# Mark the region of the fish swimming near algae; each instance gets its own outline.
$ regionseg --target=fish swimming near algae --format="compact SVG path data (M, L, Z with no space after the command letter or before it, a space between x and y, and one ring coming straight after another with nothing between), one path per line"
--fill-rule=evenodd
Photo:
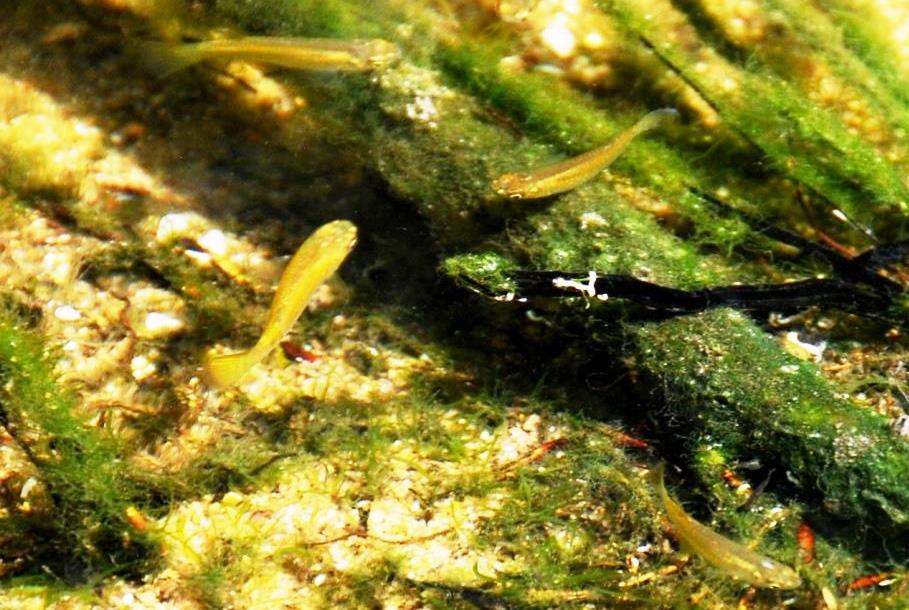
M678 112L671 108L663 108L648 113L610 142L602 146L568 159L524 172L511 172L500 175L492 182L492 188L497 195L514 199L534 199L547 197L569 191L592 179L617 159L637 136L658 126L665 118L678 116Z
M288 264L280 279L262 334L256 344L248 350L238 353L207 356L205 363L205 370L208 380L219 388L227 388L239 383L249 370L268 355L299 318L313 294L342 264L356 243L357 229L352 223L342 220L337 220L321 226L305 240Z
M664 485L664 465L662 463L650 472L650 478L656 489L667 515L682 545L705 560L723 573L756 586L784 589L793 589L801 586L801 578L791 567L755 552L745 546L719 534L699 522L686 513L680 504L670 497Z
M271 64L293 69L323 71L352 72L364 72L378 68L397 59L401 53L394 43L380 39L334 39L279 37L244 37L232 39L217 39L192 43L146 42L141 46L145 64L161 78L203 61L223 61L238 60Z

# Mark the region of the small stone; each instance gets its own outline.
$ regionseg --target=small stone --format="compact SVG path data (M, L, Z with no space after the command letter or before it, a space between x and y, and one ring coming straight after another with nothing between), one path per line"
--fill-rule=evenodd
M54 314L56 318L62 321L74 321L81 318L81 313L73 307L68 305L64 305L56 308Z

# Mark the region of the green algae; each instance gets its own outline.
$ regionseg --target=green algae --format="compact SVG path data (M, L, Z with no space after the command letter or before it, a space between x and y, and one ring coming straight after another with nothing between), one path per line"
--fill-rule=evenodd
M754 456L790 470L805 488L799 495L784 487L780 494L863 524L880 515L896 527L905 522L905 448L886 431L885 420L842 400L812 365L793 362L753 322L725 311L649 325L633 318L634 308L576 303L550 306L544 315L549 334L568 344L559 363L541 356L544 394L528 411L563 429L569 444L531 463L520 463L502 480L470 448L482 429L496 438L526 414L512 408L526 395L509 386L528 372L511 372L496 390L485 376L483 391L439 369L414 377L409 395L371 404L302 398L276 418L243 417L250 405L234 401L238 422L259 432L226 439L177 475L169 503L216 494L270 489L284 475L315 472L327 462L336 470L318 493L352 502L379 497L395 467L402 464L422 478L419 501L502 494L505 508L485 522L471 547L522 559L513 573L452 572L455 583L431 593L432 583L401 587L408 568L406 554L390 546L361 574L329 574L331 593L313 593L312 603L359 607L397 593L412 601L420 593L442 607L454 597L467 607L498 603L530 607L591 604L603 607L678 605L707 589L707 602L731 606L740 591L694 562L684 573L620 588L638 545L663 543L647 487L598 423L564 415L580 406L561 393L581 383L566 371L581 370L595 349L645 379L641 400L657 418L685 419L686 450L676 461L688 462L706 495L697 498L723 527L747 541L759 535L763 515L735 516L729 491L718 482L719 465ZM464 287L509 292L508 271L518 267L557 268L627 273L682 287L810 274L811 265L753 264L751 254L770 252L765 242L736 221L721 218L687 189L728 187L736 204L751 203L795 223L793 177L850 211L865 195L876 201L903 197L890 169L877 170L868 147L840 129L829 112L807 119L790 107L794 86L763 87L769 72L752 74L756 103L769 100L796 119L720 112L760 147L749 155L733 135L720 136L719 150L736 154L710 156L706 171L693 170L685 158L702 153L684 143L692 127L636 143L607 180L543 205L518 207L492 198L487 185L496 174L606 141L644 107L640 99L610 104L539 74L505 74L496 64L509 50L509 36L465 31L457 44L449 32L433 32L432 10L396 1L367 9L358 2L268 2L218 2L214 21L253 33L401 37L401 16L413 16L405 62L373 80L284 75L279 79L308 100L306 116L277 124L237 112L236 117L306 165L313 142L333 143L380 183L357 186L378 191L388 207L408 206L430 222L433 238L446 254L441 269ZM184 354L242 325L245 305L254 299L207 272L200 272L175 252L124 237L125 218L116 237L123 242L89 260L90 276L119 273L152 279L182 295L191 307L190 330L173 353ZM199 567L188 584L203 603L228 606L255 570L240 560L251 550L231 529L225 536L237 544ZM368 356L370 346L388 341L391 328L395 350L430 350L388 321L390 313L375 302L373 314L345 311L372 329L349 354L364 375L379 373L384 365ZM802 605L820 604L817 591L869 567L842 548L835 532L821 559L827 565L798 600ZM490 302L470 320L478 337L498 323L513 335L534 335L520 308ZM287 564L304 576L324 557L316 543L304 540L289 548ZM509 345L486 360L464 353L451 357L454 362L477 361L498 371L529 365ZM780 558L794 557L791 516L763 542ZM669 204L691 224L680 228L661 225L641 204L647 200ZM430 120L415 118L407 106L428 97L439 114ZM100 215L76 218L74 229L104 236ZM755 178L737 162L763 155L772 163ZM628 398L606 409L607 417L619 416L640 405ZM440 414L454 411L469 429L447 428ZM654 570L673 561L662 552L642 557ZM846 161L818 155L826 145L847 150ZM761 593L755 604L769 608L782 602L773 593ZM342 486L341 471L364 477L353 489ZM401 443L415 447L413 455L397 455ZM722 455L722 460L704 458L705 446ZM673 100L647 99L648 104L667 105ZM864 604L853 596L844 606Z
M495 253L485 253L469 254L448 257L444 262L443 270L454 280L467 288L488 290L495 295L506 295L516 290L516 285L513 279L509 274L517 269L517 265L513 262L502 256Z
M53 505L42 521L24 524L23 533L34 538L31 560L44 563L53 575L66 580L79 580L96 571L138 569L136 562L146 556L148 541L128 525L125 513L127 507L137 500L139 491L130 481L121 446L117 440L91 427L75 413L75 397L57 382L43 339L9 308L5 306L0 312L0 367L4 388L0 402L7 428L39 469L41 479L47 486Z
M904 88L899 85L909 75L903 62L898 59L900 50L896 40L882 25L886 23L880 8L849 0L837 0L829 3L828 14L841 33L844 46L874 72L893 97L905 107L909 104L909 99ZM892 75L900 75L893 79Z
M506 167L503 157L536 162L552 153L532 140L515 141L503 127L469 118L479 112L472 101L455 91L434 128L392 123L366 108L360 108L371 131L362 134L365 149L376 157L366 156L401 197L411 201L432 221L441 240L463 245L491 239L496 223L465 224L464 217L481 221L491 213L487 183L476 176L492 176ZM608 187L594 184L547 206L510 209L509 231L497 249L512 251L511 259L539 268L594 269L604 272L629 272L665 283L689 286L745 277L741 260L703 257L694 243L673 239ZM852 136L828 110L794 105L799 98L789 85L764 73L739 71L745 91L740 98L749 102L740 107L711 84L698 88L748 141L758 143L760 153L779 162L774 169L801 182L860 219L867 219L866 197L884 206L903 199L904 189L894 173L867 144ZM570 149L604 139L622 119L605 119L605 109L565 87L536 74L505 74L496 67L496 45L471 45L469 35L454 45L442 36L430 61L456 85L511 116L528 134L540 136ZM843 505L846 512L857 516L883 508L896 523L902 522L906 504L898 485L903 449L889 440L886 459L871 458L864 464L888 491L861 496L849 491L854 476L820 468L825 462L836 462L828 451L821 460L805 445L790 446L787 456L813 473L804 479L826 490L831 507ZM681 163L668 161L675 151L652 145L636 156L634 150L616 164L616 172L632 164L629 174L660 193L684 194L680 208L698 219L700 235L726 235L726 243L740 243L747 230L720 228L686 187L710 183ZM498 289L503 283L501 276L486 269L488 254L453 257L445 267L457 276ZM808 411L831 404L832 389L822 385L799 392L770 384L784 394L756 396L760 404L770 407L777 401L811 402ZM740 318L722 318L716 332L743 339L753 335L753 327ZM741 199L749 182L737 173L740 168L721 165L710 170L721 173L720 184L729 183ZM641 357L639 366L686 386L691 371L682 367L655 371L656 361ZM882 420L855 413L856 421L875 438L886 439ZM402 68L386 76L379 100L399 89L393 84L407 72ZM624 6L615 13L631 28L644 28L636 12ZM604 226L587 231L580 231L583 213L597 214ZM747 402L733 402L733 413L749 426ZM642 354L648 346L632 322L627 327ZM751 345L737 344L726 347L732 358L751 349ZM666 342L685 344L686 334L669 330ZM754 385L771 383L775 368L758 368L765 372ZM770 182L745 198L762 197L776 183ZM672 64L686 76L694 60L686 59L684 65ZM721 392L732 391L735 381L726 377ZM784 446L786 431L769 429ZM731 450L743 454L754 449L738 443ZM768 343L763 355L780 354L777 347ZM375 94L347 88L367 101ZM776 112L757 111L758 104L770 105ZM498 143L504 139L512 143L505 152ZM344 3L337 3L339 14L348 10ZM358 36L358 26L344 32ZM709 354L707 367L718 363ZM370 18L382 22L382 14Z
M894 438L885 419L834 397L833 391L813 366L780 354L776 345L756 328L746 328L731 337L723 318L737 314L719 311L641 328L637 333L638 356L644 369L656 376L666 390L663 396L681 416L700 422L693 442L708 438L721 447L760 454L784 466L803 485L809 481L825 495L825 507L838 515L869 522L884 516L897 527L907 522L905 487L901 483L909 474L906 444ZM688 383L675 385L672 381L679 373ZM745 351L733 357L733 352L747 343ZM706 355L711 355L711 366L705 367ZM738 405L736 412L729 409L728 404Z
M128 272L136 276L145 277L156 283L170 287L183 296L188 304L192 321L190 338L204 344L220 337L235 327L240 306L238 299L228 297L228 290L222 278L202 272L177 251L165 245L149 245L135 238L128 241L114 242L84 260L84 273L87 278L96 278L120 272Z
M626 2L610 2L603 5L615 13L623 25L641 37L671 69L678 72L715 106L730 125L761 149L769 158L777 160L784 171L854 217L870 223L874 220L873 210L905 201L907 193L898 171L865 141L851 134L835 113L816 104L806 103L803 96L790 82L763 71L753 64L743 68L729 64L714 54L707 43L700 40L685 16L666 4L648 8L649 13ZM734 81L734 86L725 87L718 77L702 77L702 73L710 74L712 63ZM673 27L687 41L687 48L680 44L659 44ZM695 68L708 62L707 71Z

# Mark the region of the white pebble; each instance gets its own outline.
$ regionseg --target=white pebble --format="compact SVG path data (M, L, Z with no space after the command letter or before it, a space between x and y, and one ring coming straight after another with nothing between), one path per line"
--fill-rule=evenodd
M140 382L152 376L156 373L156 364L143 355L133 357L130 364L132 376Z
M27 499L31 492L37 484L37 480L33 477L29 477L23 485L20 491L20 499Z
M57 251L53 251L47 253L43 258L41 264L44 272L51 281L58 285L66 285L72 280L72 264L69 255Z
M68 305L64 305L56 308L54 312L55 317L63 321L74 321L81 318L81 313L73 307Z
M228 247L226 236L221 230L213 229L208 231L197 239L197 243L205 250L209 253L216 256L222 256L227 253Z
M157 312L149 312L146 317L144 323L147 330L156 336L171 334L183 329L185 324L182 320L168 314Z
M576 40L574 35L565 25L558 23L551 23L542 33L542 37L544 44L548 47L558 56L564 58L570 56L574 51L576 44Z
M170 239L182 237L187 233L191 225L195 224L197 220L197 216L189 213L173 213L163 216L160 220L156 234L156 240L160 242L168 241Z

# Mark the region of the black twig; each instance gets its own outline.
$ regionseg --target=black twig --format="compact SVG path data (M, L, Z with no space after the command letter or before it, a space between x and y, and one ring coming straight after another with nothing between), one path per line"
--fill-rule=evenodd
M779 284L735 285L689 290L667 287L625 275L547 271L517 271L512 276L516 284L516 298L584 296L597 299L622 298L652 309L675 313L692 313L718 307L730 307L747 310L770 310L800 308L815 305L826 305L858 312L886 310L892 303L888 296L860 288L854 284L832 279L811 279Z

